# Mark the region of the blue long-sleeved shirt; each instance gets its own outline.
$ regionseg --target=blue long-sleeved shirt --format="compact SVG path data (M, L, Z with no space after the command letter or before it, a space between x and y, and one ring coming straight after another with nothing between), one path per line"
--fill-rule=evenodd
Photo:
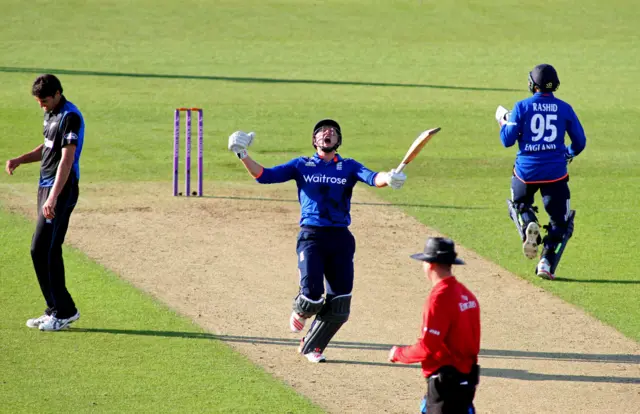
M354 187L359 180L371 186L375 186L376 173L354 160L337 155L330 161L325 161L316 154L312 157L300 157L272 168L265 168L260 176L256 178L257 182L265 184L280 183L292 180L296 180L301 211L300 226L335 227L348 227L351 222L350 212L352 192Z
M514 174L522 181L527 183L552 182L567 177L567 158L577 156L585 148L586 140L584 130L573 109L569 104L557 98L551 93L544 93L538 92L532 96L516 103L507 122L501 127L500 134L501 141L505 147L512 147L517 141L519 146L514 168ZM571 142L567 147L564 141L565 133L569 135Z

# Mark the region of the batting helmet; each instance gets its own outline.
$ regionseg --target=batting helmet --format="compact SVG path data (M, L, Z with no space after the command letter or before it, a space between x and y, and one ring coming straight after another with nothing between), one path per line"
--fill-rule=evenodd
M315 135L321 128L326 127L332 127L335 129L338 136L338 141L333 147L329 148L323 148L323 151L328 152L335 151L341 145L342 141L342 137L341 130L340 126L336 120L326 118L321 120L316 123L313 129L312 136L312 144L316 149L315 139Z
M560 84L560 82L556 71L553 66L546 64L539 64L529 74L528 81L529 89L532 93L536 93L534 87L538 87L541 92L553 92L557 90Z

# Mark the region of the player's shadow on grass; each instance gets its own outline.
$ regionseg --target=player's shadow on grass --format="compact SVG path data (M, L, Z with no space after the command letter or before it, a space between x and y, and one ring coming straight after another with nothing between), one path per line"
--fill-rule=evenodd
M297 347L299 343L299 339L214 334L203 332L166 331L95 328L70 328L65 332L76 332L101 333L123 335L157 336L162 337L177 337L194 339L218 340L223 342L238 343L247 343L263 345L273 345ZM593 362L604 363L627 363L640 365L640 355L612 354L593 354L508 350L481 349L480 356L484 358L499 359L523 359L557 361ZM330 348L362 350L387 351L393 346L398 344L387 344L363 342L341 341L331 341ZM352 363L366 363L356 361ZM348 364L349 361L342 361Z
M365 202L351 202L351 205L379 206L382 207L415 207L419 208L442 209L469 210L487 210L487 207L469 206L442 205L432 204L404 203L387 203ZM271 201L286 202L299 203L298 199L283 199L273 198L230 196L207 196L206 195L199 197L193 197L194 199L199 198L209 198L218 199L237 200L264 201Z
M72 332L103 333L121 335L132 335L187 338L193 339L217 340L225 342L248 343L266 345L275 345L297 347L300 341L296 339L221 335L199 332L163 331L92 328L72 328L65 331ZM542 352L503 350L481 349L480 356L484 358L495 358L575 361L640 364L640 355L606 354L593 354ZM532 381L563 381L609 383L623 383L640 384L640 378L628 377L547 374L533 373L525 370L505 368L481 368L481 376ZM394 344L367 343L363 342L332 341L329 347L334 348L364 350L388 351ZM392 367L397 368L420 369L420 364L407 365L379 362L348 360L336 360L328 359L328 363L333 364L364 365L376 367Z
M152 73L135 73L79 70L47 68L30 68L20 67L0 66L0 72L17 73L52 73L58 75L103 76L108 77L151 78L220 81L253 83L310 84L331 85L386 87L427 88L438 89L473 91L519 92L523 91L519 89L484 87L439 85L429 84L376 82L330 80L299 79L262 78L260 77L244 77L209 75L154 74Z
M526 370L505 368L485 368L481 367L480 374L481 377L489 377L530 381L561 381L582 382L605 383L636 384L640 384L640 378L632 377L599 376L577 375L553 374L544 374L531 372ZM419 368L420 366L415 364L409 365L378 362L339 360L333 360L329 359L326 363L333 364L339 364L362 365L384 367L390 367Z
M640 284L640 280L621 280L599 279L578 279L562 277L557 277L552 281L557 282L562 282L585 283L608 284Z

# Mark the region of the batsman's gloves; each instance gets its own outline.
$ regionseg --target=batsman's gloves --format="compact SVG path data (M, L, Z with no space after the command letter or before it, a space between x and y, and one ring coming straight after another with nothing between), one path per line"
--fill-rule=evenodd
M400 189L404 184L407 178L407 176L403 173L402 172L398 173L394 168L387 173L387 179L386 181L387 185L394 189Z
M575 156L571 155L568 151L566 152L565 153L565 159L568 165L569 164L570 164Z
M495 118L499 125L501 126L507 123L511 114L511 111L507 110L507 109L500 105L499 105L497 109L496 108Z
M237 131L229 136L228 149L236 154L238 158L242 159L246 158L247 154L247 148L252 144L255 134L254 132L246 133L242 131Z

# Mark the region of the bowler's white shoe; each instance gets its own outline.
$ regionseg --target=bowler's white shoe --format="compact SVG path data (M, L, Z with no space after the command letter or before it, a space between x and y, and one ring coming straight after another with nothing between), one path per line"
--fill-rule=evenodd
M40 325L46 322L50 319L52 318L52 316L45 313L39 317L30 319L27 320L26 325L27 327L32 328L39 328Z
M542 258L538 264L536 270L537 276L542 278L544 279L551 280L555 279L555 274L554 276L551 272L551 266L549 262L546 258Z
M304 328L307 318L304 318L294 311L291 315L290 318L290 328L292 332L301 332Z
M70 317L65 319L61 319L53 316L47 321L41 324L38 328L42 331L58 331L63 329L75 321L79 319L80 315L77 311L76 314Z
M538 242L540 235L540 230L539 226L536 222L532 222L527 225L525 232L525 239L522 246L523 250L523 254L529 259L533 259L537 257L538 253Z
M310 362L315 363L321 363L326 362L326 359L318 347L315 350L304 355Z

